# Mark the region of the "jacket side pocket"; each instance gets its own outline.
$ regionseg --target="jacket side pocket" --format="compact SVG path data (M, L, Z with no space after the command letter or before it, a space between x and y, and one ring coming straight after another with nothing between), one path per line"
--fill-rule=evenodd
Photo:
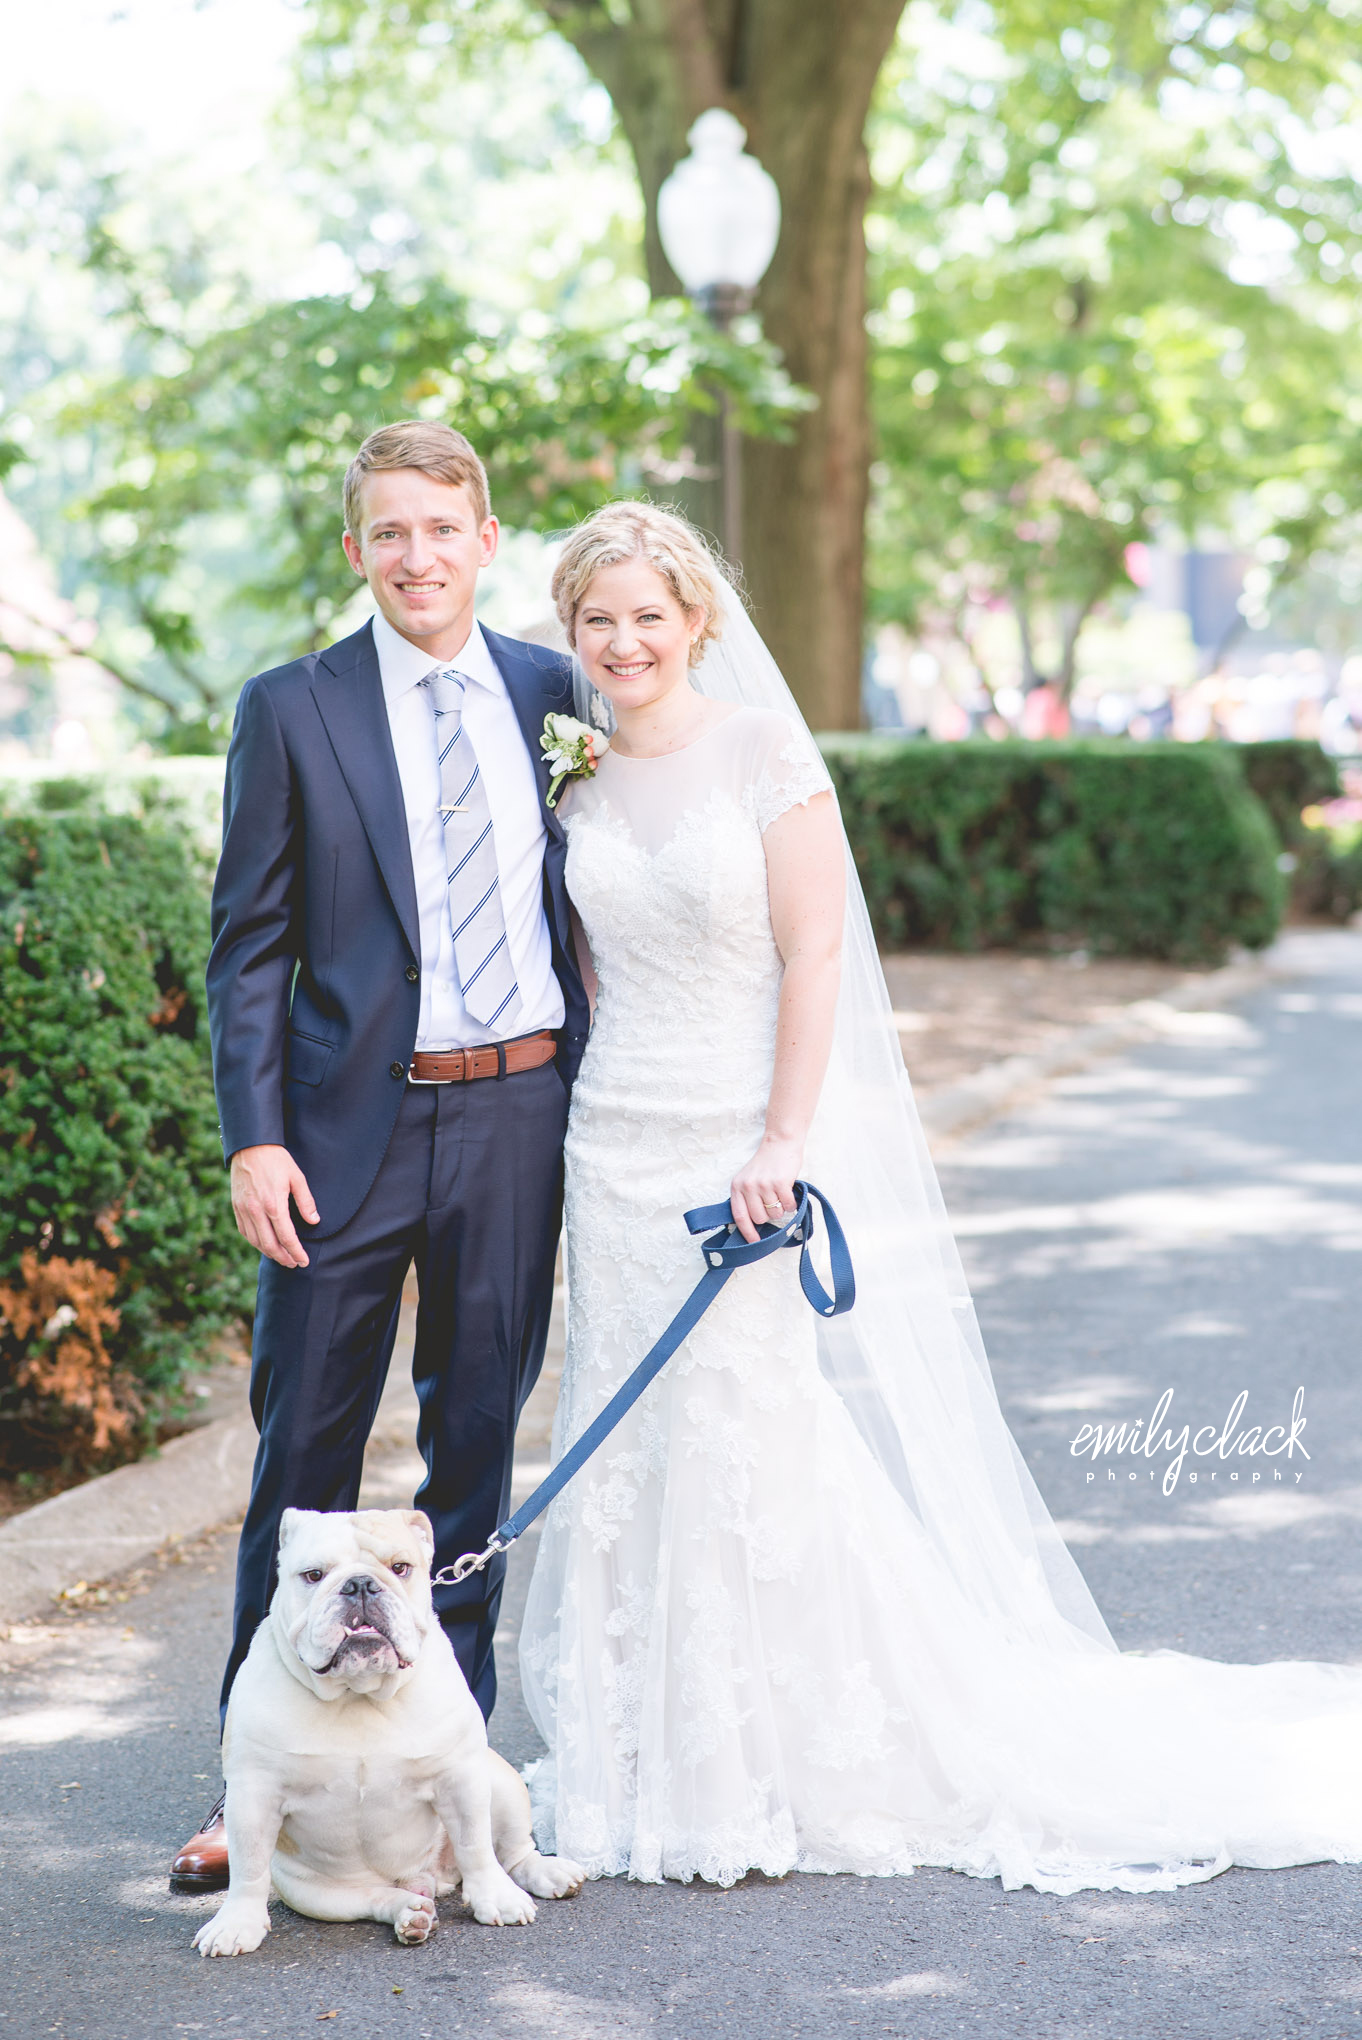
M287 1037L287 1081L316 1086L322 1082L334 1049L334 1044L320 1038L290 1030Z

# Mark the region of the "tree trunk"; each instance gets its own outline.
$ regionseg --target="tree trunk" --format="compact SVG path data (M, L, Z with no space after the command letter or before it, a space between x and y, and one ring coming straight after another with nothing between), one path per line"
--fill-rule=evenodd
M782 352L790 374L817 397L819 408L799 418L789 443L745 443L743 572L755 619L814 728L856 727L860 720L864 533L871 443L867 384L865 211L871 185L863 131L876 78L893 37L904 0L632 0L628 20L598 0L540 0L546 12L609 91L636 160L647 208L645 253L654 294L678 294L656 232L656 197L664 177L686 151L686 130L709 105L725 105L748 129L748 145L777 182L783 207L780 245L757 299L766 334Z
M1061 611L1063 629L1061 659L1057 680L1057 685L1060 701L1067 707L1070 703L1076 682L1076 653L1081 632L1101 597L1100 593L1095 593L1085 600L1068 605L1067 611Z
M1017 624L1022 657L1023 677L1022 681L1023 691L1028 693L1044 683L1045 676L1040 673L1036 664L1029 606L1023 591L1013 590L1011 594L1012 607Z

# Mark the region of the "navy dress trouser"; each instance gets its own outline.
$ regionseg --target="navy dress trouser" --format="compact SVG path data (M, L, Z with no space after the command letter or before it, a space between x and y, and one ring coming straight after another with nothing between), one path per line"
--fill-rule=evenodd
M543 1365L560 1223L567 1090L555 1063L502 1078L406 1089L379 1174L356 1215L334 1235L314 1240L297 1224L310 1259L304 1270L261 1261L252 1355L251 1406L261 1437L238 1555L234 1635L222 1692L222 1708L274 1589L280 1516L289 1507L347 1511L356 1507L365 1451L391 1358L404 1280L414 1260L420 1291L413 1368L425 1478L414 1500L434 1525L435 1570L485 1543L509 1509L515 1423ZM491 1713L496 1691L493 1635L505 1574L504 1557L467 1581L434 1589L436 1609L484 1717ZM312 1185L325 1219L324 1190Z

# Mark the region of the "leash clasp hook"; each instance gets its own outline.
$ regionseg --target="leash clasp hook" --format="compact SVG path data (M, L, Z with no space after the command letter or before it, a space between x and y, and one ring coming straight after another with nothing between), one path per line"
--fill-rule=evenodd
M485 1549L479 1553L464 1553L451 1565L442 1568L432 1576L432 1585L457 1584L485 1568L492 1558L508 1549L509 1545L494 1533Z

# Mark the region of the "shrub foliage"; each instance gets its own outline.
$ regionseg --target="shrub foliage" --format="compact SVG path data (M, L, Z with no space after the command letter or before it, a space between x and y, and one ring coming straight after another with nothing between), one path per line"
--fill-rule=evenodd
M1362 907L1362 837L1355 827L1312 826L1304 813L1336 798L1342 791L1337 763L1314 741L1284 738L1244 745L1240 751L1249 785L1269 809L1286 851L1296 861L1291 883L1292 907L1301 914L1344 922Z
M1234 749L1250 789L1265 804L1282 843L1290 851L1298 851L1310 834L1302 818L1305 807L1335 798L1341 791L1337 765L1318 742L1295 738L1247 742Z
M906 739L832 737L824 739L877 934L887 946L928 945L966 950L1034 943L1199 963L1219 962L1234 943L1256 948L1269 942L1279 922L1284 892L1276 833L1229 748L1075 740L1033 744L974 741L944 745Z
M206 872L189 835L171 821L73 812L0 815L0 1206L7 1222L0 1257L0 1468L106 1467L139 1451L207 1336L250 1315L254 1259L234 1230L217 1135L202 987L208 935Z

